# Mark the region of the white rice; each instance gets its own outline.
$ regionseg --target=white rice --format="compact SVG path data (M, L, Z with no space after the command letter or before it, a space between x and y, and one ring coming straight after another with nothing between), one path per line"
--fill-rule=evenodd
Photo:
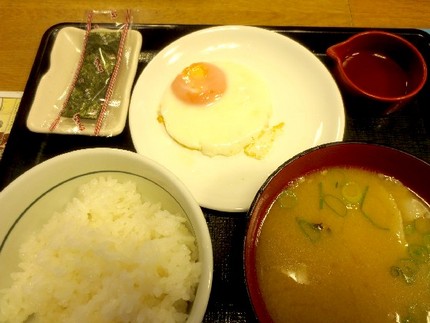
M161 209L161 205L143 202L133 182L121 183L113 179L100 177L81 186L77 195L61 213L55 213L47 224L24 243L20 251L20 271L12 274L13 285L0 293L0 322L25 322L29 317L31 322L182 322L186 320L189 302L193 300L200 273L200 264L197 260L197 249L195 239L185 225L186 219L181 215L175 215Z

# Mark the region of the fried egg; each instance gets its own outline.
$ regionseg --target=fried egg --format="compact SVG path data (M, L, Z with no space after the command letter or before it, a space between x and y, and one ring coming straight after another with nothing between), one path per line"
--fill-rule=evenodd
M172 81L171 85L165 92L161 101L159 113L159 121L164 124L168 135L180 144L190 149L198 150L209 156L223 155L230 156L243 152L245 147L253 142L268 128L272 110L270 94L267 86L261 78L243 65L231 62L198 62L187 67Z

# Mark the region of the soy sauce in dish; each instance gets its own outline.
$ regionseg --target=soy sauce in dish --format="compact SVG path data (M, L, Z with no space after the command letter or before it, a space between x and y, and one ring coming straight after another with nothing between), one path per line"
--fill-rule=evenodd
M406 72L392 59L382 54L369 51L360 51L351 55L344 61L343 66L345 73L350 79L355 84L364 91L372 95L384 97L397 97L405 95L408 90L408 80Z

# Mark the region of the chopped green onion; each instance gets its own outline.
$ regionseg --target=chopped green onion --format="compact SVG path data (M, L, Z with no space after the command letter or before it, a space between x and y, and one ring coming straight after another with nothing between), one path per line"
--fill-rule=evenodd
M329 209L339 216L344 217L347 215L347 208L345 204L343 203L341 199L333 195L329 194L323 196L324 205L325 203Z
M382 230L389 231L389 228L387 227L385 227L375 222L364 210L360 210L362 215L376 228Z
M363 192L361 199L359 203L360 209L360 211L365 218L375 227L382 230L389 230L389 228L385 227L382 226L375 222L363 209L364 202L368 192L369 186L366 186Z
M288 190L285 190L280 194L278 198L280 205L281 208L290 208L294 207L297 203L297 197L295 193L290 190L286 189Z
M330 176L333 180L334 181L329 184L333 184L333 187L337 189L338 187L343 185L344 184L346 180L345 177L345 173L340 169L333 168L335 169L331 169L330 172L331 176Z
M356 203L361 202L362 197L363 193L361 190L359 185L355 182L347 182L342 188L342 195L348 202L352 203Z
M345 217L347 213L347 208L340 198L330 194L324 194L323 187L321 182L320 181L318 185L319 187L319 208L323 210L324 204L337 215L343 217Z
M319 182L318 189L319 187L319 208L322 209L323 209L324 201L324 196L323 191L322 182Z
M370 186L366 186L362 194L361 198L359 202L360 209L362 209L365 199L366 198L369 187Z

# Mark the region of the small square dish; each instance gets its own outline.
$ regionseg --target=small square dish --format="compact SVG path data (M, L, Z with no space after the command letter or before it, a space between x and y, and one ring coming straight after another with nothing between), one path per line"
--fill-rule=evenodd
M58 32L50 54L50 68L40 79L27 119L27 126L30 131L41 133L48 133L94 135L96 124L95 120L87 119L81 119L78 125L72 118L62 117L56 128L50 129L53 123L59 115L67 96L68 90L73 81L81 55L85 33L85 30L74 27L64 27ZM108 116L103 120L103 124L97 135L102 136L114 136L119 134L123 131L126 122L132 86L137 68L139 55L142 43L142 37L139 31L129 30L126 38L121 61L110 101L116 103L108 105Z

